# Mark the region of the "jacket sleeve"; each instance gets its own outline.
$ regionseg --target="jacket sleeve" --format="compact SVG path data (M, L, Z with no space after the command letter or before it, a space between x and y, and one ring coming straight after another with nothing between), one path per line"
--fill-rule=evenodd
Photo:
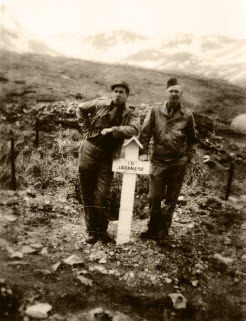
M143 149L140 152L140 154L148 154L148 150L149 144L152 134L152 130L154 126L154 112L152 107L151 109L146 116L143 124L139 139L140 143L143 145Z
M112 129L112 133L114 138L118 138L125 139L130 138L133 136L137 136L139 132L140 128L140 119L137 112L135 110L130 113L130 117L127 125L113 126Z
M80 103L77 108L76 112L77 118L81 131L84 133L88 132L90 128L91 123L90 120L90 116L94 113L97 106L97 100L92 100L92 101Z

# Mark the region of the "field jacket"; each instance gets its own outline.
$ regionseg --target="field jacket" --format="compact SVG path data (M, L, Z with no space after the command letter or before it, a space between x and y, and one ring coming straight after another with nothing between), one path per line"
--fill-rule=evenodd
M88 102L80 103L77 108L77 116L80 127L83 134L84 138L88 139L96 136L100 134L103 128L108 128L109 120L113 119L115 115L115 109L111 110L113 106L113 101L109 99L105 98L100 98ZM113 153L113 158L119 157L122 145L125 139L130 138L138 135L140 127L140 120L136 111L135 112L135 107L131 106L125 105L123 109L122 116L122 120L120 125L111 127L113 136L117 142L115 150Z
M153 149L152 160L163 161L170 161L177 160L185 156L189 156L192 144L194 144L196 140L196 136L194 120L192 112L182 106L170 116L169 115L167 107L167 100L163 103L155 104L151 109L145 118L139 140L142 143L143 147L141 154L148 154L148 148L151 137L153 137Z

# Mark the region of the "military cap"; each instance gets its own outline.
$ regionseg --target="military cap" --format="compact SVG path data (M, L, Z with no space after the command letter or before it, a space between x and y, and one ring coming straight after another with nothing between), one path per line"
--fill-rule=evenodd
M175 78L170 78L167 82L167 88L168 88L172 86L179 85L178 80Z
M120 81L118 82L117 82L111 85L111 90L114 90L115 87L120 86L125 88L128 95L130 91L129 85L124 81Z

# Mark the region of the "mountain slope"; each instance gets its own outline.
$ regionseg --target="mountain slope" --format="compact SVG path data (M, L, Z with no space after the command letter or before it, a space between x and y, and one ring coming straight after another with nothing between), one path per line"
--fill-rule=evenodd
M2 19L0 23L0 48L21 53L33 53L65 56L93 61L111 63L135 65L152 68L168 72L173 71L182 72L222 79L241 85L246 86L246 39L240 39L219 35L196 36L192 34L174 34L168 38L158 39L154 39L126 30L117 30L97 33L95 34L82 34L79 30L77 34L50 35L42 39L25 30L15 19L7 9L3 6Z
M165 99L165 87L167 79L174 76L179 78L184 90L183 100L186 105L190 107L193 111L202 112L209 115L215 119L227 122L239 114L245 112L246 100L246 94L244 89L228 82L177 73L169 74L162 72L148 69L126 66L95 63L76 59L72 59L60 57L54 57L29 54L16 54L4 51L0 51L0 68L2 72L0 76L0 95L2 104L21 103L31 107L35 102L42 101L54 101L59 100L74 99L78 92L85 99L103 95L110 93L110 84L116 79L124 79L129 82L131 89L131 93L129 98L129 102L140 105L145 104L149 105Z
M59 53L55 49L48 45L43 41L37 39L37 37L26 31L6 9L3 5L1 11L0 32L0 49L7 50L20 53L26 53L26 52L52 55L56 55Z

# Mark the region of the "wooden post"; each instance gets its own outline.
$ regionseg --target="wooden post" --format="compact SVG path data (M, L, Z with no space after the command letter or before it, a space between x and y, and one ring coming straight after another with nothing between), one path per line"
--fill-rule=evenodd
M228 180L227 185L226 191L225 200L228 200L230 194L232 181L234 172L235 166L234 162L232 161L230 165L229 172Z
M36 133L35 138L35 144L38 149L39 143L39 120L40 119L36 118L35 129L35 135Z
M12 136L10 141L11 145L11 186L12 190L16 190L16 185L15 168L15 158L14 141L14 137Z
M131 139L127 141L124 145L125 149L125 159L118 159L113 162L113 166L112 170L115 172L123 172L123 178L121 196L118 226L117 238L116 243L117 245L126 243L130 241L130 235L132 216L133 212L134 196L136 181L136 174L149 174L150 162L144 162L138 160L139 148L142 148L142 146L136 137L132 137Z

